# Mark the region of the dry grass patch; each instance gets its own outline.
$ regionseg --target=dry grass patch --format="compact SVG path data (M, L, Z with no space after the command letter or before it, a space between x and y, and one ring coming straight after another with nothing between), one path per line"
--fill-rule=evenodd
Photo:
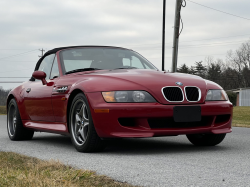
M233 114L233 120L232 125L236 127L249 127L250 129L250 107L234 107Z
M6 106L0 106L0 115L6 115L7 114L6 110Z
M0 152L0 186L8 186L39 187L68 186L78 186L85 187L96 186L129 187L132 186L125 183L117 182L105 176L100 176L91 171L75 169L69 166L66 166L57 161L45 161L30 157L24 156L19 154L8 152Z

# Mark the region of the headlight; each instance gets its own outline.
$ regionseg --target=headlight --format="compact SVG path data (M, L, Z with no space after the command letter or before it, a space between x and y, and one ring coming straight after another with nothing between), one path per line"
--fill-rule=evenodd
M102 96L103 95L105 101L111 103L117 102L120 103L126 103L124 102L131 103L152 103L157 101L147 92L145 91L113 91L111 92L102 92Z
M224 101L228 100L228 98L226 92L223 90L210 90L207 92L206 101Z

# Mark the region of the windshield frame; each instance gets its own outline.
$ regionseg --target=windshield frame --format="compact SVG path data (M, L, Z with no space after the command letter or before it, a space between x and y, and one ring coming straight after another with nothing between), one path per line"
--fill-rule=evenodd
M74 47L61 50L59 52L60 63L63 75L67 75L67 71L66 71L63 58L62 53L65 51L76 49L89 49L93 48L106 49L115 49L126 50L136 54L137 56L138 54L138 57L142 59L148 63L154 68L156 68L151 70L158 70L158 68L157 68L148 60L140 54L137 52L130 49L115 47L98 46L87 46L85 47ZM104 70L115 70L115 68L113 69L101 69ZM99 71L97 70L92 70L95 71Z

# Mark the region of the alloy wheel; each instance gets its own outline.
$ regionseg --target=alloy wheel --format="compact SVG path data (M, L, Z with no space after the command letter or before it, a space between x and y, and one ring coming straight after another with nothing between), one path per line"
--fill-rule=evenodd
M71 129L72 135L74 139L76 144L81 145L83 145L87 139L88 135L89 125L89 118L87 106L83 100L80 99L76 101L73 107L73 111L71 114Z

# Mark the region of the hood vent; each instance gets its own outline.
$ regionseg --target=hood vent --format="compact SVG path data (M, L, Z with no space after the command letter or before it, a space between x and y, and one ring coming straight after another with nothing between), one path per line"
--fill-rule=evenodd
M172 102L183 102L184 100L183 92L181 88L177 87L164 87L162 90L163 95L167 101Z

